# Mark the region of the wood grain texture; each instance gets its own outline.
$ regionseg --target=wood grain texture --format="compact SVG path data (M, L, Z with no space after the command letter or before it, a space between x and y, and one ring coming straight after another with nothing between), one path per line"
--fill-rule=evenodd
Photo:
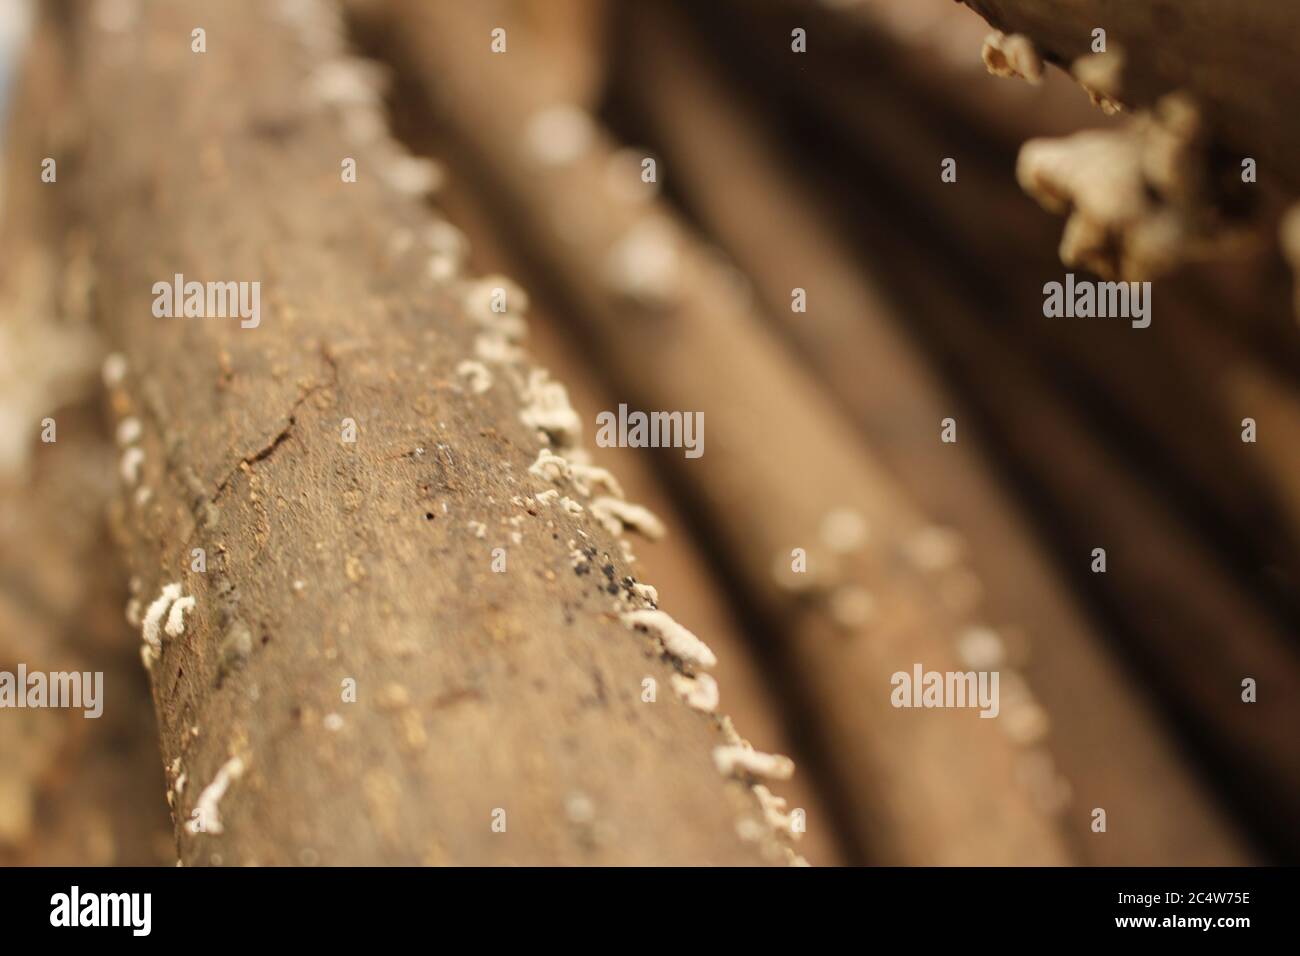
M337 117L306 95L307 79L330 43L304 43L268 6L248 0L214 5L188 1L150 6L135 31L109 37L82 16L72 21L78 92L86 105L85 169L70 205L95 234L96 314L131 368L112 400L144 421L143 505L124 494L115 509L118 534L149 601L170 581L198 599L180 637L168 640L152 675L165 764L187 775L176 812L181 859L193 863L736 864L785 859L779 846L741 841L737 820L762 817L749 787L720 778L709 753L723 739L711 719L678 703L667 687L673 666L648 638L621 625L603 574L575 573L571 541L586 541L619 582L631 574L617 542L589 515L514 503L542 486L526 471L540 448L537 434L522 423L511 369L481 396L461 386L454 369L473 352L474 332L454 283L434 284L421 254L396 252L394 236L421 233L432 221L422 205L381 185L388 153L344 141ZM263 315L255 330L230 319L155 318L151 286L177 273L196 280L261 281ZM233 756L247 767L218 804L224 832L191 834L183 827L202 791ZM339 181L343 156L358 158L359 182ZM191 53L190 30L205 27L209 51ZM658 703L640 701L645 677L659 680ZM507 548L508 573L491 572L492 550ZM207 549L207 573L190 571L195 546ZM344 417L358 424L355 445L339 440ZM345 678L357 682L357 703L340 702ZM491 830L496 808L506 810L506 833Z
M708 253L662 202L651 198L616 200L621 187L608 187L618 146L604 134L571 163L549 166L530 161L518 135L534 112L555 104L527 80L538 67L525 37L500 62L486 63L489 22L467 5L396 3L369 28L392 62L418 80L430 114L461 138L467 164L534 259L571 296L573 326L599 353L635 408L703 410L708 426L708 451L695 463L671 453L667 461L711 539L728 558L730 584L750 595L780 645L773 649L784 678L801 689L826 750L822 770L834 783L841 816L875 861L893 863L1064 863L1070 859L1056 820L1037 810L1013 772L1018 752L995 726L970 712L901 711L890 705L890 675L919 661L939 671L958 667L953 643L964 622L961 615L933 600L935 583L906 558L908 542L927 527L927 519L862 448L854 430L786 352ZM669 301L651 305L634 301L607 274L612 251L648 221L675 253ZM837 557L819 540L819 526L835 507L858 510L871 528L871 545L859 554ZM837 586L864 586L876 597L877 617L868 628L838 624L830 607ZM806 549L826 591L800 595L784 590L778 569L798 546Z

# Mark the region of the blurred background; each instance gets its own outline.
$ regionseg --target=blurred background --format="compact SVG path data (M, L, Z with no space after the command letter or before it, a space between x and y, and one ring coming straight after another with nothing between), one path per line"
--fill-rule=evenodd
M1071 77L1050 67L1041 86L990 76L980 58L988 23L953 0L652 0L353 0L343 5L356 51L384 63L393 136L444 171L434 203L469 240L471 273L510 275L530 291L529 352L565 384L585 423L615 407L703 410L707 454L693 462L676 450L592 449L671 533L636 550L672 613L717 649L724 708L759 748L792 754L801 769L785 795L810 815L800 852L815 864L925 863L1244 864L1300 859L1300 549L1300 393L1291 276L1271 240L1248 241L1157 279L1151 328L1116 319L1044 319L1043 286L1069 272L1057 256L1064 222L1021 192L1014 170L1022 142L1133 122L1099 110ZM170 864L175 858L147 683L123 609L131 593L105 522L118 480L95 331L44 292L77 263L76 231L52 249L7 226L0 275L0 668L105 670L110 704L99 722L61 711L0 712L0 863ZM946 715L918 735L881 705L888 689L856 685L845 662L874 657L910 669L911 660L1001 670L1003 714L988 723ZM28 34L24 2L0 0L0 117ZM498 23L509 23L509 53L488 73L467 52ZM791 545L824 555L802 579L788 574ZM110 21L132 5L120 0L83 7ZM59 442L40 444L39 421L57 416ZM1243 679L1258 680L1258 703L1242 702ZM968 847L955 858L934 849L945 839ZM1092 831L1095 808L1108 811L1108 833ZM793 53L792 30L806 30L807 53ZM1245 418L1257 422L1258 442L1242 442ZM940 441L944 419L955 421L957 442ZM1037 853L1045 833L1062 852ZM635 176L653 158L655 182Z

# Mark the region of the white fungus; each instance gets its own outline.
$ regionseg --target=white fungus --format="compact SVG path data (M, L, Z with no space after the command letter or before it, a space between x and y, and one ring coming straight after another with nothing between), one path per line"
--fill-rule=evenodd
M571 479L575 488L582 495L590 497L596 488L602 488L614 497L622 498L624 494L622 487L613 474L605 468L582 463L575 463L554 453L548 448L539 449L537 460L529 468L529 473L545 480L558 482L565 479Z
M224 830L219 813L219 804L232 782L240 778L246 769L243 759L237 756L227 761L218 771L212 782L202 791L196 804L191 819L186 823L186 828L191 834L204 833L212 835L221 834Z
M174 638L181 636L184 630L184 612L192 611L196 603L194 596L186 596L180 598L171 606L164 630L167 635Z
M584 110L572 104L559 104L536 111L529 119L524 130L524 143L530 155L541 164L556 166L572 163L589 149L595 137L595 127L589 114Z
M651 512L642 506L607 496L602 496L593 500L590 505L591 511L612 534L621 534L625 527L638 531L651 540L659 540L665 536L666 530L661 521Z
M658 635L667 651L681 660L707 668L715 666L717 662L716 656L707 645L686 628L678 623L664 611L655 609L639 609L623 613L620 618L628 628L642 627Z
M390 158L383 168L383 177L390 187L403 195L424 196L439 190L445 179L445 173L441 165L428 158L403 155L397 155Z
M580 825L590 824L595 819L595 809L594 804L588 796L580 792L575 792L568 795L565 800L565 812L570 822Z
M741 840L751 843L758 843L764 840L768 835L770 827L766 827L758 821L747 816L739 819L736 824L736 832Z
M436 253L430 256L427 266L427 271L430 278L439 283L445 282L453 278L459 272L459 265L452 257Z
M983 626L967 628L959 637L957 643L958 654L966 665L976 670L991 670L1002 664L1005 654L1005 646L1000 636L993 629Z
M793 821L791 816L785 812L787 805L786 799L775 795L765 786L761 784L754 784L753 789L763 810L766 821L772 828L785 833L794 839L802 838L802 832L793 828Z
M624 498L623 488L614 475L607 468L576 462L572 462L570 466L575 487L583 495L590 496L596 488L600 487L616 498Z
M1023 746L1028 746L1039 742L1048 735L1050 728L1050 718L1046 711L1036 700L1027 682L1018 671L1003 669L1000 673L1000 684L998 724L1011 740Z
M1119 106L1116 100L1122 92L1125 58L1122 50L1114 46L1104 53L1091 53L1074 60L1070 71L1098 105L1107 113L1118 112Z
M1031 84L1038 85L1043 82L1044 64L1033 42L1028 37L1018 34L1007 35L999 31L994 31L985 38L981 56L989 73L1000 77L1022 78Z
M141 437L142 427L138 418L131 416L123 419L119 424L116 431L116 439L119 445L124 447L135 443Z
M1028 746L1038 743L1048 735L1050 728L1050 720L1046 710L1031 700L1008 708L1002 715L1001 726L1008 736L1019 745Z
M140 476L140 471L145 458L144 451L137 447L131 447L124 452L120 464L120 473L123 480L128 486L133 486L138 483Z
M104 360L102 368L102 375L105 385L110 388L120 385L124 380L128 370L127 360L123 354L115 352L108 355Z
M490 390L493 384L493 376L487 367L477 360L463 360L456 366L456 372L458 376L464 379L473 394L482 394Z
M719 690L716 680L708 673L702 673L693 678L678 674L671 675L670 682L675 692L692 708L705 712L714 712L719 702Z
M1057 770L1051 754L1039 748L1023 754L1018 761L1015 771L1017 781L1028 790L1031 798L1042 812L1050 815L1062 812L1069 803L1072 795L1072 786Z
M743 744L716 747L713 752L714 765L723 776L736 777L744 774L765 779L786 780L792 776L794 769L794 763L788 756L759 752Z
M1148 279L1173 269L1182 261L1232 249L1241 239L1239 231L1223 227L1214 210L1208 127L1195 100L1181 92L1166 95L1120 128L1082 131L1060 139L1031 139L1022 146L1015 171L1022 188L1049 211L1069 214L1058 253L1065 264L1084 267L1107 278Z
M563 457L555 454L548 448L543 447L539 450L537 459L528 469L529 473L544 480L557 481L571 477L572 472L567 460Z
M385 71L374 61L350 57L339 57L322 63L308 78L308 89L311 96L319 102L337 106L370 106L378 108L381 102L381 95L386 79Z
M837 508L827 513L823 518L820 525L820 538L828 549L837 554L849 554L860 550L864 545L868 537L868 526L864 517L857 511L851 508Z
M938 571L954 565L959 559L962 551L962 538L953 530L937 526L929 526L918 531L906 542L904 549L908 558L917 568L927 571Z
M633 593L640 599L653 605L657 605L659 599L657 589L647 583L635 582L631 586Z
M439 282L447 281L460 273L464 265L469 249L469 244L463 233L453 225L443 220L439 220L430 224L425 231L425 239L431 250L427 268L431 278Z
M170 583L163 588L160 596L151 603L146 610L142 624L142 636L146 645L156 651L161 649L161 637L160 633L164 617L172 603L182 597L182 585L178 583Z
M451 256L463 261L469 251L469 243L463 232L449 221L439 219L427 224L423 236L431 251L437 254Z
M525 424L544 433L561 449L580 446L582 433L582 420L570 404L567 390L562 384L550 380L548 371L542 369L534 369L530 376L524 397L529 403L521 410L520 417Z
M477 336L475 340L475 354L484 362L500 365L512 365L523 360L524 352L512 343L503 335L493 332L486 332Z
M643 220L630 228L609 250L604 266L604 276L612 289L644 305L657 306L667 305L675 299L680 269L676 231L670 223L656 216Z
M845 585L835 589L831 594L829 600L829 608L834 621L843 628L855 628L864 626L872 622L876 615L875 599L869 591L859 585Z
M501 335L512 342L522 341L527 336L527 324L523 317L530 303L526 291L505 276L492 275L468 282L462 295L462 304L469 317L484 329Z

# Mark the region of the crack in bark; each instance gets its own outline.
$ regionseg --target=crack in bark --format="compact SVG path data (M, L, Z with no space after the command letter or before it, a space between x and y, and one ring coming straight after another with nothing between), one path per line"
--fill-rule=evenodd
M208 504L215 504L242 468L270 458L281 445L288 440L297 422L297 412L306 401L317 393L327 388L338 389L339 370L336 358L330 353L327 345L321 344L320 355L330 370L330 380L311 386L297 398L285 416L287 424L268 441L257 450L241 457L218 484L208 500Z

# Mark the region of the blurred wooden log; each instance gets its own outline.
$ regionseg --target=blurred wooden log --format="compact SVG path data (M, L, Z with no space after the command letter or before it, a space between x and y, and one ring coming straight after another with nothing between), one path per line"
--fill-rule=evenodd
M516 6L528 24L529 33L548 50L547 64L549 73L558 73L565 77L564 99L594 108L601 97L606 79L608 0L507 0ZM514 19L514 11L506 10L506 15Z
M1041 523L1064 554L1074 579L1107 610L1106 628L1139 665L1148 689L1175 716L1251 826L1268 836L1279 854L1293 859L1300 850L1300 834L1290 808L1300 796L1300 765L1286 730L1300 720L1300 667L1286 621L1256 589L1243 583L1240 571L1196 534L1166 500L1167 490L1146 485L1120 453L1104 444L1014 337L989 334L991 315L971 304L980 300L970 285L936 282L923 248L896 235L872 247L872 266L891 279L912 319L968 398L1036 508ZM850 204L839 194L836 206L856 221L861 239L884 235L891 223L865 202ZM1248 677L1270 684L1274 694L1254 705L1241 702L1241 681ZM1089 574L1090 551L1104 546L1109 564L1105 574Z
M771 38L779 34L770 8L760 17L739 5L720 7L699 29L716 32L718 18L731 17L747 26L729 45L725 62L738 85L760 97L780 147L821 140L818 175L888 208L890 222L880 241L905 232L928 251L937 272L958 273L987 315L986 326L1031 348L1077 405L1152 472L1153 479L1176 492L1187 516L1248 565L1280 568L1286 581L1276 589L1283 601L1300 592L1300 526L1291 524L1256 463L1240 454L1239 423L1214 390L1203 387L1205 369L1182 360L1185 349L1223 335L1195 320L1196 312L1209 312L1218 324L1231 327L1249 299L1239 296L1234 309L1212 310L1204 296L1184 291L1184 276L1156 284L1153 327L1137 333L1119 323L1048 321L1042 317L1042 286L1064 278L1056 253L1059 225L1019 192L1012 174L1018 142L983 130L990 113L957 96L956 107L935 103L935 84L919 82L921 43L894 50L878 38L870 56L859 41L834 33L821 39L816 53L797 58ZM957 182L942 182L939 163L948 155L957 159ZM1033 87L986 78L994 87ZM1025 118L1021 135L1034 131Z
M115 463L111 442L102 434L101 411L89 402L47 409L57 423L58 442L42 446L27 482L0 482L0 669L12 673L23 663L29 673L73 672L102 675L95 707L103 712L88 718L83 710L3 710L0 719L0 864L54 866L169 865L176 859L148 684L140 668L136 643L122 615L127 589L120 558L108 537L103 508L111 492Z
M835 810L874 861L896 863L1063 863L1070 859L1057 822L1038 810L1014 773L1022 752L995 727L970 712L896 709L890 705L890 675L921 662L927 670L960 670L954 640L971 621L933 597L945 574L921 569L940 552L948 573L946 542L862 449L852 428L766 329L739 289L640 180L637 153L623 154L599 131L566 161L548 164L525 149L522 133L540 112L556 105L538 92L531 80L543 70L525 43L493 61L485 42L488 25L472 6L405 2L387 5L368 29L401 73L419 81L431 115L463 140L466 165L544 274L562 287L573 303L571 315L633 407L702 411L708 424L708 450L700 462L672 450L663 455L706 532L714 536L735 580L781 635L772 655L806 702L803 714L825 741L819 771L834 783ZM870 544L835 554L837 521L847 510L870 527ZM781 588L801 583L789 572L793 548L806 549L815 593L800 595Z
M411 194L424 177L362 122L344 126L331 103L375 110L366 73L340 60L332 5L179 2L142 8L140 20L113 34L85 16L71 21L77 99L86 127L83 176L60 184L69 212L95 234L96 310L126 361L111 393L115 411L144 423L124 474L138 479L115 507L119 535L149 603L173 583L196 601L190 612L169 612L170 631L151 670L165 765L186 778L175 812L184 863L737 864L784 858L750 786L720 777L709 750L725 739L714 722L673 699L668 681L679 667L652 638L625 628L613 610L644 598L605 593L572 557L581 539L618 583L631 576L616 539L586 510L579 514L523 497L544 487L528 473L541 445L516 385L530 370L520 361L494 363L495 385L476 395L457 368L475 353L476 323L467 317L463 284L431 275L425 237L436 225ZM196 280L262 282L260 322L246 329L237 318L160 318L153 313L153 284L179 273ZM358 182L341 181L341 161L356 158ZM644 679L659 681L658 702L642 703ZM206 29L206 53L190 50L196 24ZM507 573L492 573L496 547L508 556ZM206 551L206 572L195 568L194 548Z
M174 861L150 697L122 611L126 588L124 570L107 535L104 508L113 490L114 454L96 406L99 346L86 313L84 244L59 216L54 186L39 182L43 157L66 156L70 129L58 110L67 78L56 38L43 28L29 45L20 82L12 92L10 139L21 148L7 150L0 193L4 198L0 226L0 430L0 669L12 674L23 664L29 673L76 672L102 675L97 698L81 709L0 709L0 865L154 865ZM45 417L53 421L52 442L38 440ZM75 174L71 164L59 168L64 176Z
M739 93L740 76L727 80L711 68L689 25L664 6L628 8L619 22L620 104L636 106L650 122L679 195L752 279L774 322L850 409L868 444L928 511L950 523L970 544L973 569L987 588L981 614L1010 633L1025 632L1026 671L1051 723L1045 746L1074 789L1073 810L1106 807L1114 840L1079 832L1073 846L1083 860L1100 865L1233 864L1248 858L1240 838L1185 762L1148 697L1108 653L1100 631L1068 592L999 475L962 399L943 384L905 332L910 319L890 303L819 212L820 204L764 134L760 116ZM950 414L962 422L959 442L946 446L937 440L938 423ZM807 288L807 313L790 311L790 288ZM764 226L780 222L780 242Z
M833 200L846 219L857 216L858 230L902 292L926 337L984 405L1010 444L1018 473L1048 489L1045 523L1085 552L1098 527L1110 526L1130 537L1134 553L1151 553L1153 540L1170 556L1157 562L1164 596L1154 603L1170 613L1151 613L1154 592L1133 578L1083 578L1116 614L1147 632L1136 655L1167 688L1172 708L1207 741L1218 778L1236 782L1241 764L1250 764L1249 783L1227 787L1258 829L1295 856L1297 841L1293 815L1275 811L1295 798L1296 768L1279 729L1297 718L1286 703L1269 715L1243 708L1234 695L1220 699L1220 713L1207 722L1201 668L1187 649L1186 634L1200 632L1204 647L1217 648L1215 673L1223 673L1242 644L1251 649L1239 665L1279 675L1286 702L1298 682L1294 650L1284 638L1294 620L1296 583L1295 532L1283 489L1291 480L1278 453L1265 463L1240 441L1240 404L1232 415L1216 383L1232 368L1247 369L1260 363L1232 345L1237 330L1212 328L1211 322L1229 325L1238 311L1195 300L1181 279L1156 286L1160 308L1154 336L1126 350L1124 329L1047 329L1037 319L1039 302L1028 292L1053 275L1044 269L1014 295L987 294L1012 269L969 230L946 265L959 290L946 295L932 288L934 272L918 265L935 252L934 237L988 224L971 215L965 187L950 202L925 206L943 228L913 230L909 243L899 242L898 218L874 213L881 196L849 204L841 191ZM1089 493L1042 457L1045 447L1069 448L1070 456L1096 457L1090 470L1097 480L1130 472L1112 491ZM1095 445L1098 413L1135 422L1118 454L1104 453ZM1157 465L1146 473L1175 508L1151 504L1147 493L1123 504L1122 485L1137 493L1135 463ZM1038 393L1054 393L1042 429L1027 424L1043 414ZM987 204L998 187L979 178L980 201ZM1014 389L1006 375L1007 362L1026 373ZM1029 342L1041 371L1020 357ZM844 183L843 174L821 167L822 178ZM1081 446L1063 436L1095 431ZM1273 391L1277 415L1284 413L1283 396ZM928 187L931 194L945 188L935 178ZM1185 671L1181 679L1170 675L1170 666ZM998 233L1021 236L1019 226ZM952 268L963 259L976 267ZM1153 448L1166 460L1155 464ZM1238 732L1253 743L1231 739Z
M1001 31L1030 36L1046 60L1068 67L1076 58L1091 53L1094 29L1104 28L1108 50L1124 50L1121 100L1130 105L1149 105L1163 94L1182 88L1201 101L1216 133L1229 148L1260 161L1261 178L1284 184L1292 194L1300 188L1300 171L1293 161L1300 149L1300 122L1291 106L1300 96L1300 76L1293 66L1300 54L1300 9L1274 0L1242 0L1228 5L1212 0L1143 0L1121 4L1098 0L965 0L968 5Z
M789 68L764 77L765 85L786 84L793 91L812 73L833 77L839 107L859 112L902 88L908 88L912 116L905 119L903 130L925 122L959 139L974 127L983 139L1017 146L1031 135L1064 135L1086 126L1103 126L1117 123L1092 105L1087 95L1070 76L1059 71L1046 71L1041 85L993 81L981 59L982 45L991 28L975 13L950 0L866 0L843 4L812 4L794 0L754 0L748 3L724 2L690 10L694 21L717 32L720 16L744 27L738 37L770 58L784 57ZM790 31L797 26L807 31L808 53L791 62ZM729 63L734 51L718 49L718 62ZM896 103L888 108L890 114L900 112Z

